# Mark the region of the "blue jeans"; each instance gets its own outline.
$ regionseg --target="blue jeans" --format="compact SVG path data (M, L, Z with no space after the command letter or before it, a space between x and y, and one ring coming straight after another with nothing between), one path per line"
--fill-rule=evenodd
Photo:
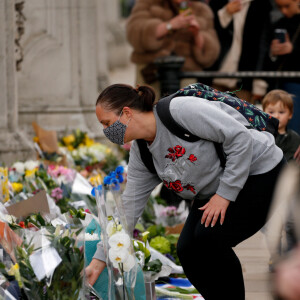
M293 95L294 103L294 111L293 116L288 125L288 128L293 130L300 134L300 83L286 83L284 84L283 85L283 90L284 90Z

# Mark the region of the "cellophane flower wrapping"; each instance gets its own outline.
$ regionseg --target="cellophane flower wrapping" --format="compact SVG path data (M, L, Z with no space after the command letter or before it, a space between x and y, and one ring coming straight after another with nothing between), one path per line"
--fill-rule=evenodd
M95 190L95 194L97 202L99 222L101 227L102 238L108 271L109 279L109 289L108 294L109 300L122 299L126 299L135 300L135 294L134 289L136 284L137 270L137 262L133 248L131 234L129 234L124 211L122 204L120 188L119 182L113 180L105 186L100 186Z
M70 299L70 295L74 299L84 299L85 294L83 273L84 263L84 255L83 246L78 246L78 237L83 228L80 220L64 215L59 218L50 222L46 222L43 226L25 229L18 229L16 232L23 242L15 245L14 250L15 257L19 267L21 286L28 299Z

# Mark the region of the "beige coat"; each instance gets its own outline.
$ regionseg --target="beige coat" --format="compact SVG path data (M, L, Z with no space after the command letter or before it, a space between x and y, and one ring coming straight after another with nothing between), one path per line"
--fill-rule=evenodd
M197 48L194 42L193 34L187 29L178 30L171 33L160 39L155 38L156 29L159 24L167 21L173 18L174 14L168 5L167 0L137 0L137 1L128 20L126 28L128 41L133 47L133 52L131 58L133 63L140 64L147 64L154 61L155 58L169 55L173 53L179 56L185 57L185 62L183 70L190 71L198 71L211 66L217 60L220 50L220 45L213 24L213 14L209 6L200 2L191 2L191 8L200 26L200 30L204 38L204 45L202 49Z

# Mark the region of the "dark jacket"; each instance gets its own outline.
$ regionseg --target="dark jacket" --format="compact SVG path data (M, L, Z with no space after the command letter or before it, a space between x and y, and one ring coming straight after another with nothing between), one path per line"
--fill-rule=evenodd
M272 71L300 71L300 61L299 57L300 53L300 32L295 36L297 30L300 25L300 13L290 18L283 17L272 25L272 30L269 35L270 36L269 45L270 48L271 41L275 38L274 33L275 29L286 29L292 43L293 37L295 37L293 44L293 51L289 54L278 56L276 60L272 61L267 57L267 64L265 61L265 69ZM286 82L293 82L300 83L300 78L291 78L289 79L279 79L269 80L269 89L279 88L283 88L283 84Z
M262 70L265 57L268 53L268 39L267 35L271 26L270 15L272 8L269 0L254 0L250 3L245 22L243 34L242 51L239 62L238 71L249 71ZM227 0L211 0L209 4L214 13L215 19L215 26L221 45L221 53L218 60L214 65L212 69L217 70L219 69L222 62L231 46L233 37L233 21L224 29L220 24L218 14L218 10L224 7L228 2ZM243 80L243 88L250 90L252 89L252 80Z
M277 146L282 149L284 156L285 157L287 161L292 160L295 152L300 144L300 136L294 131L289 129L285 134L278 134L278 135L275 140Z

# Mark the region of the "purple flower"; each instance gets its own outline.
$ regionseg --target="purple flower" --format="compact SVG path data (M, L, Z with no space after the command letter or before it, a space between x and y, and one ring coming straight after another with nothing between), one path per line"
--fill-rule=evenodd
M140 234L140 231L138 229L134 229L133 232L133 236L134 238L138 238Z

